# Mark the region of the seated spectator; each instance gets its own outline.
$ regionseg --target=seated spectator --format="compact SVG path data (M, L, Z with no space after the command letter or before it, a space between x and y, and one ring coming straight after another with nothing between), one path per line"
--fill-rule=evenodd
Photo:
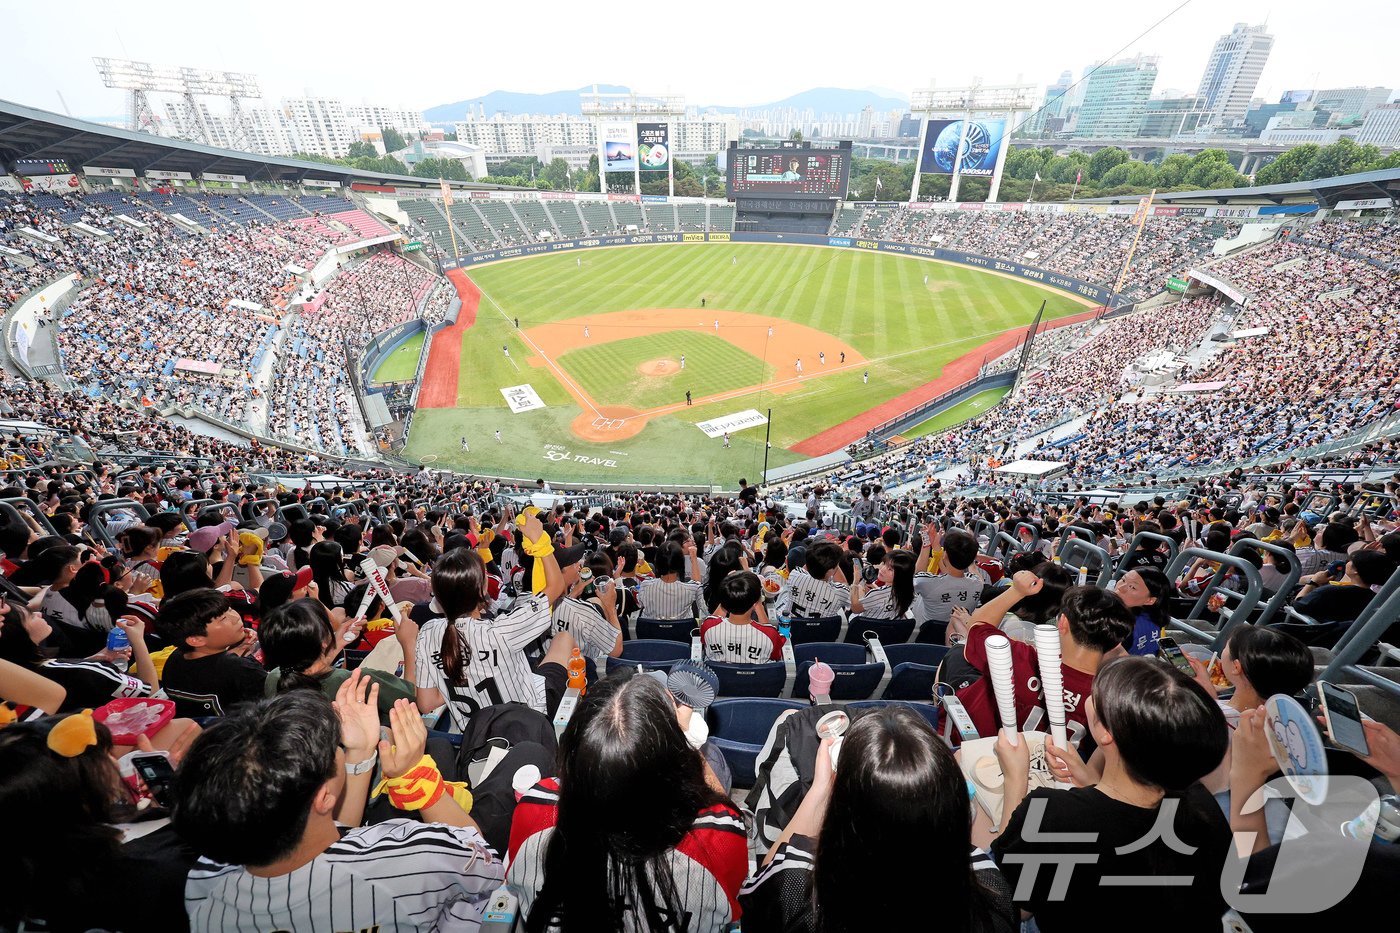
M552 716L567 687L566 665L576 645L569 633L558 631L541 661L533 667L524 650L551 630L550 601L562 594L562 578L550 539L537 517L530 517L524 527L524 538L536 561L544 567L544 590L519 597L503 613L488 617L487 574L479 553L464 547L451 550L438 561L432 576L435 600L444 615L421 626L416 643L417 702L422 712L430 712L446 704L454 726L460 731L477 710L503 702L519 702Z
M840 545L831 540L820 540L805 548L803 565L793 570L789 575L787 595L791 617L805 619L833 616L849 610L851 605L850 581L839 567L842 551Z
M264 668L250 657L258 644L255 632L244 627L243 618L224 595L214 589L194 589L162 602L155 628L175 649L165 663L162 675L166 694L176 702L177 715L194 717L223 716L239 703L254 701L263 696L266 677Z
M1341 579L1337 579L1331 569L1323 569L1310 576L1292 605L1296 610L1321 622L1349 622L1357 618L1371 601L1377 588L1383 585L1396 570L1396 566L1389 556L1379 551L1355 550L1344 562Z
M1129 571L1118 580L1114 591L1135 617L1134 627L1123 647L1131 655L1154 656L1158 653L1158 645L1162 630L1170 620L1170 599L1175 592L1163 570L1149 565L1140 565L1137 569Z
M956 607L971 612L979 605L984 583L973 568L978 554L978 542L971 533L961 529L953 529L944 534L932 523L926 530L914 580L914 588L919 598L916 608L916 618L921 612L924 624L920 632L920 641L942 641L942 635ZM938 561L937 570L931 570L932 561ZM941 558L933 556L941 550Z
M502 882L503 868L454 794L443 789L441 775L430 757L425 759L426 728L405 700L394 712L392 742L381 740L373 686L365 698L366 681L354 675L342 685L335 708L316 692L299 690L245 708L213 725L195 742L177 777L175 827L203 858L189 875L185 898L193 932L228 929L230 915L265 917L268 929L475 929L481 919L481 905ZM413 769L428 770L416 783L436 788L425 805L420 794L413 794L425 822L398 818L343 833L336 820L357 827L373 775L376 754L393 803L412 810L408 794L401 804L393 784Z
M928 928L930 909L937 914L939 928L995 933L1020 930L1010 887L988 855L973 846L965 779L951 752L923 718L907 707L894 706L857 717L843 738L838 761L833 759L833 739L822 739L817 755L813 782L785 830L741 893L744 929L756 933L816 933L820 931L914 930ZM878 921L872 922L871 889L853 881L857 876L879 877ZM926 886L937 884L937 903L931 909Z
M352 673L334 665L346 646L358 636L363 619L350 619L336 626L323 606L314 598L302 598L273 609L263 619L258 632L267 669L265 696L269 697L295 689L318 689L329 699L334 699L341 685ZM361 673L379 685L379 713L387 720L388 712L399 699L415 700L414 677L416 626L406 620L396 634L404 648L404 677L366 668Z
M1232 856L1230 826L1199 781L1221 763L1229 742L1225 717L1201 686L1171 667L1147 658L1123 658L1107 663L1095 676L1092 696L1086 702L1090 732L1104 759L1103 775L1094 786L1028 791L1029 743L1023 739L1014 746L1001 734L995 747L1005 775L1004 826L992 843L992 855L1014 889L1016 906L1033 916L1042 933L1116 927L1129 917L1136 931L1209 930L1219 925L1225 906L1220 887L1223 864ZM1143 909L1160 896L1166 879L1172 879L1170 909ZM1040 869L1067 861L1053 872Z
M618 611L618 589L609 575L610 562L605 553L595 553L589 561L591 581L583 582L576 562L562 571L567 588L564 595L554 606L552 620L554 633L568 632L583 655L594 659L595 663L602 664L605 658L620 656L623 645L623 636Z
M637 597L642 617L656 620L698 619L707 614L696 545L691 541L684 546L669 540L659 548L654 567L656 577L641 581L637 591ZM690 579L681 579L689 564Z
M1056 623L1060 635L1065 712L1072 729L1090 725L1086 705L1104 654L1121 645L1133 630L1134 616L1115 594L1091 586L1070 587L1061 601L1059 618ZM985 675L987 671L986 638L999 633L993 621L1022 599L1035 596L1047 584L1027 570L1016 574L1009 589L979 609L967 634L965 661ZM1018 726L1040 703L1038 654L1034 645L1011 639L1016 714ZM990 736L998 729L997 710L990 677L985 677L957 693L981 736Z
M720 612L705 619L699 630L705 657L710 661L740 664L755 664L781 660L783 639L776 629L765 623L758 615L762 610L763 598L762 587L757 575L750 571L740 571L725 577L719 584Z
M862 581L858 582L851 594L851 612L869 619L890 620L906 618L915 600L914 582L916 557L912 551L902 550L890 551L878 566L875 584L871 586Z
M723 794L712 770L689 737L692 710L676 706L663 686L648 675L619 675L597 682L582 700L560 739L559 774L528 791L516 809L511 831L509 883L518 890L526 931L605 927L610 929L718 931L739 917L738 894L749 864L743 816Z
M0 658L63 686L65 695L58 712L99 707L113 699L151 696L161 685L144 638L145 624L134 618L117 619L116 624L128 633L130 648L115 650L105 648L84 660L55 656L55 649L49 647L53 629L42 615L19 605L11 605L0 598ZM128 665L134 660L137 676L127 673Z
M87 712L10 725L0 731L0 817L12 839L25 841L9 849L5 862L5 896L0 898L0 928L48 929L57 933L102 929L182 931L187 928L184 900L185 877L197 858L167 824L151 832L127 836L119 824L137 818L136 801L118 772L111 732ZM171 749L171 760L178 765L198 729L189 729L178 746Z

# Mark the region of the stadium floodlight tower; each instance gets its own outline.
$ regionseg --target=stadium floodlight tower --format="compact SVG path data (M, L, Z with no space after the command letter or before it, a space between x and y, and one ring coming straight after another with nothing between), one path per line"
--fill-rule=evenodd
M1007 151L1019 116L1032 111L1037 85L1019 83L1014 85L983 86L978 78L968 87L915 89L911 95L911 114L920 119L920 134L910 203L917 202L921 175L924 171L951 175L948 201L956 201L962 174L990 177L989 202L996 200ZM928 139L931 123L938 134L933 140Z
M640 196L640 174L643 158L647 159L650 171L659 169L663 160L668 176L668 194L674 197L674 157L675 123L685 115L685 100L679 95L641 95L634 92L618 93L600 92L595 84L592 91L581 95L581 112L595 124L599 159L600 191L607 194L609 161L630 164L633 180L633 190ZM614 158L609 158L610 147Z
M186 67L164 67L136 61L97 57L94 62L106 87L128 91L128 129L159 135L159 121L147 95L151 93L165 93L182 97L185 128L195 142L224 145L230 148L245 150L249 148L250 139L241 104L241 100L262 98L256 75ZM203 111L195 102L198 96L222 97L229 101L228 140L218 140L206 124Z

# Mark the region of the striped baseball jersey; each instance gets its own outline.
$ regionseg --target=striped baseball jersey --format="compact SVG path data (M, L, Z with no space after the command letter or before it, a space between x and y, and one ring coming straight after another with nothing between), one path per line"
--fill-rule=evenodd
M789 575L788 581L791 616L799 618L813 618L833 616L850 608L850 590L844 583L815 579L803 568L798 568Z
M717 933L739 916L738 893L748 869L747 835L741 816L727 806L717 805L700 811L690 831L670 853L669 864L674 879L680 915L665 931L648 931L652 933ZM516 807L511 830L508 881L519 893L521 916L526 918L544 882L545 853L556 822L559 791L558 780L550 777L527 792ZM584 918L584 925L605 925L602 918L608 912L621 914L625 931L645 931L645 913L629 903L609 905L607 891L598 891L598 917Z
M755 664L781 660L782 637L774 628L757 623L736 624L725 618L713 616L704 620L701 626L701 636L705 658L710 661L739 664Z
M878 620L902 618L904 614L899 612L892 586L878 586L871 589L861 600L862 607L860 615L865 618Z
M568 631L574 639L583 655L594 659L599 663L612 653L621 634L620 630L612 625L600 609L591 601L566 597L559 600L554 609L552 619L554 633ZM613 598L610 590L605 597Z
M189 873L184 896L192 933L207 931L261 933L295 930L299 933L335 933L366 930L477 931L481 920L480 906L503 883L504 866L475 828L455 827L403 818L351 830L311 861L289 873L275 877L256 877L240 866L225 866L202 858Z
M984 583L981 579L970 573L961 577L943 574L916 573L914 580L916 596L922 601L926 619L945 623L949 621L954 608L961 607L970 612L979 605Z
M550 605L545 593L518 597L508 611L490 620L463 618L454 623L464 645L464 666L460 683L449 683L443 669L441 650L447 623L445 618L432 619L420 629L416 645L416 686L437 689L448 702L454 725L461 730L471 715L485 706L514 701L523 703L541 712L546 712L545 680L534 673L524 653L525 648L550 630Z
M702 585L698 582L677 580L670 582L657 578L642 581L638 591L638 600L642 618L664 620L692 619L703 618L708 611L704 602Z

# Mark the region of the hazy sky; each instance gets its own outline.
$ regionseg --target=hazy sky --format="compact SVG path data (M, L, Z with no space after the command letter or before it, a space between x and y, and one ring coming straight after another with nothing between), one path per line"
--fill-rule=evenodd
M51 8L36 3L0 4L0 32L6 39L0 61L0 98L61 112L60 91L74 116L117 115L124 111L124 94L103 88L90 58L104 56L250 72L260 76L266 101L310 91L348 101L420 108L479 96L495 89L546 92L599 82L627 85L643 93L681 93L690 104L747 105L772 101L814 86L883 87L906 95L915 86L959 86L979 77L985 85L1028 81L1043 86L1067 68L1077 77L1093 61L1111 56L1182 0L1074 0L1065 4L1012 0L979 3L951 13L949 5L903 1L869 4L815 0L761 4L732 0L680 5L637 3L631 25L624 6L545 2L513 7L506 3L445 5L245 0L239 4L186 4L167 18L158 10L74 0ZM1276 42L1256 95L1274 101L1284 89L1400 84L1394 41L1400 30L1400 12L1392 0L1188 0L1186 6L1125 52L1160 55L1158 88L1194 92L1213 42L1236 22L1267 22ZM334 54L319 54L316 36L324 36ZM278 23L286 27L284 41L271 40Z

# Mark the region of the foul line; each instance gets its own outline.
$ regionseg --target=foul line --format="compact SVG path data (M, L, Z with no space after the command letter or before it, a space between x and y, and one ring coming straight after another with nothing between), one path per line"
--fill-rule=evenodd
M600 411L586 392L579 386L519 328L514 328L517 335L530 349L540 357L571 394L578 400L584 403L594 413L595 417L603 417ZM473 280L480 294L495 307L506 322L513 325L513 319L504 310L502 306Z

